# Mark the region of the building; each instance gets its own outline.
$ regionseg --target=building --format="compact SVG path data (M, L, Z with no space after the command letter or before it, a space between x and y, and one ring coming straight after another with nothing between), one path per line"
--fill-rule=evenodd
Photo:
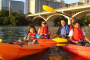
M2 9L9 10L9 1L13 1L11 0L1 0L0 5L0 11Z
M20 14L20 13L24 13L24 2L20 1L9 1L9 11L12 12L10 11L17 12Z
M2 9L9 10L11 13L11 11L15 12L24 13L24 2L11 0L1 0L0 5L0 11Z
M90 0L79 0L79 2L83 3L87 3L85 4L90 3Z
M79 2L74 2L66 4L69 5L66 7L72 7L84 4L85 3Z
M25 3L25 14L27 14L29 12L30 8L30 0L26 0Z
M25 13L26 11L25 15L26 14L29 12L33 13L31 14L40 12L44 11L42 7L43 5L47 5L55 9L56 9L66 6L64 5L65 3L64 2L55 0L27 0L29 1L26 0L26 8Z

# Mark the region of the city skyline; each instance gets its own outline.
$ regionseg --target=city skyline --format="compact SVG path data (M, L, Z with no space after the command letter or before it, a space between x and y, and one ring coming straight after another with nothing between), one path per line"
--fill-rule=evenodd
M80 1L78 0L64 0L66 4L67 3L78 2ZM14 0L17 1L21 1L25 2L25 0ZM59 1L61 0L56 0Z

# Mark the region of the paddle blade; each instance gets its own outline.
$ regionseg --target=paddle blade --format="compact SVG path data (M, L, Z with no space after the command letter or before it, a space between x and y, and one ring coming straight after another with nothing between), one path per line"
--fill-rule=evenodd
M39 44L43 47L51 47L56 45L57 44L59 43L50 39L38 39L38 44Z
M56 46L64 46L66 44L65 42L68 42L67 39L64 39L64 38L55 38L51 40L58 42L59 44L56 45ZM64 42L64 43L63 43Z
M2 39L0 39L0 42L2 42Z
M46 5L43 5L43 10L44 10L48 12L56 12L54 9Z

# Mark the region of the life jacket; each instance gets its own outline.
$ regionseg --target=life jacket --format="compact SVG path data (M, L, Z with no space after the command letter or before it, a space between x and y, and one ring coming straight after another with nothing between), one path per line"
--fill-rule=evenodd
M28 40L34 41L32 40L37 39L36 37L36 33L28 33L27 37L27 41Z
M45 27L41 27L40 30L39 35L44 33L47 34L48 34L48 27L46 25Z
M71 24L70 27L69 31L70 31L74 28L73 27Z
M72 40L73 39L75 41L84 40L83 35L82 29L80 28L78 28L74 27L73 32Z

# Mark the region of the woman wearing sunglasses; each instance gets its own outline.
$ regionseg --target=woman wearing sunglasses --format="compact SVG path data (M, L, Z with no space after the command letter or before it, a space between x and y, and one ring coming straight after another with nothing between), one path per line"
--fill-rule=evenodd
M41 26L38 31L39 36L42 38L50 39L49 38L51 33L49 27L47 26L45 21L42 21Z

